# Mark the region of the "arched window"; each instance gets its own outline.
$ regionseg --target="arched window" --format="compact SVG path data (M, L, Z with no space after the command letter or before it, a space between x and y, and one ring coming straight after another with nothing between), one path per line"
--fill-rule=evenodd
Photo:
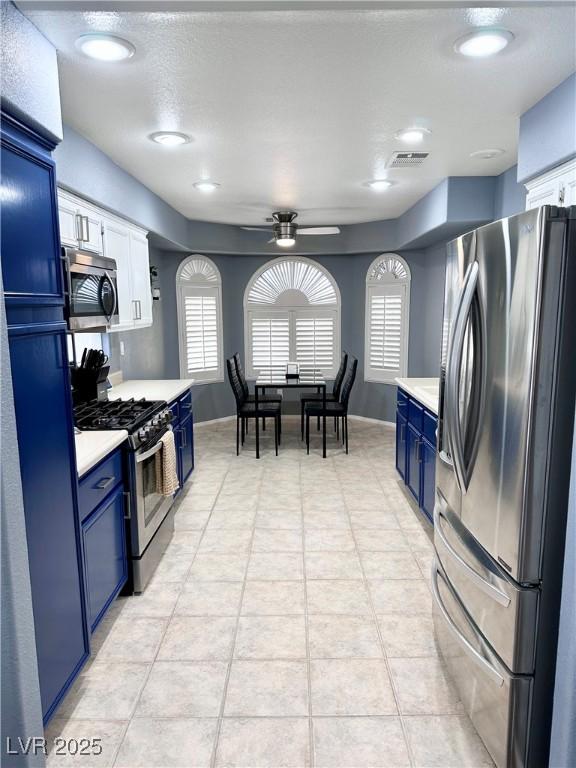
M283 369L288 361L297 361L302 368L319 368L328 377L334 376L339 363L340 351L340 295L338 287L330 274L319 264L311 260L298 257L282 257L267 263L254 274L246 289L244 299L245 323L245 345L248 376L255 377L261 369L270 367Z
M408 264L397 254L381 254L369 267L366 279L365 331L365 380L379 382L394 383L395 378L405 376L407 371L409 319L410 283L411 278Z
M221 298L221 280L219 271L211 260L201 255L191 255L182 261L178 269L176 277L177 303L179 334L180 373L183 378L195 378L199 383L223 381L222 305Z

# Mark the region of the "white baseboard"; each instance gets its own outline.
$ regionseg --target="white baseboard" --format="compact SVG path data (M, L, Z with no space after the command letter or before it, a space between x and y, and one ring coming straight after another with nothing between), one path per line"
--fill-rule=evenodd
M349 414L350 419L368 423L376 424L381 426L395 428L396 424L393 422L357 415ZM199 426L233 421L236 417L235 414L230 416L222 417L214 419L198 422L195 421L195 426ZM281 417L284 419L299 420L300 416L297 414L286 414Z
M230 416L222 417L214 419L202 421L194 421L194 426L200 426L219 423L232 421L236 419L235 414Z
M382 426L391 427L395 428L396 424L393 422L357 415L349 414L349 418L354 420L358 420L358 421L377 424Z

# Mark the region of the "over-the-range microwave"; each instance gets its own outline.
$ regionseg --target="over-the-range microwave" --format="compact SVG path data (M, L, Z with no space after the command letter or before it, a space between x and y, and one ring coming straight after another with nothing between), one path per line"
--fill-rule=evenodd
M68 326L71 331L81 331L91 329L100 329L105 330L118 321L118 304L117 271L116 263L113 259L79 249L63 248L62 253L66 279L66 311Z

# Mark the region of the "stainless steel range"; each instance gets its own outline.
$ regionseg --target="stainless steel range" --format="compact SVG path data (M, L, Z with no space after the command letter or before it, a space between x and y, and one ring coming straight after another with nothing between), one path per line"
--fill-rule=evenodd
M172 414L165 401L132 400L93 401L76 407L74 412L75 424L81 430L111 430L124 429L128 431L128 473L130 492L129 528L131 579L132 592L141 593L153 574L172 537L174 526L173 497L158 494L156 483L156 455L162 448L161 438L171 427Z

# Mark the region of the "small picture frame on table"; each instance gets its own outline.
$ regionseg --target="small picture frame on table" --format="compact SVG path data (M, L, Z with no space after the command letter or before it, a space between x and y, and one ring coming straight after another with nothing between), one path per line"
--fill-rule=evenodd
M299 379L299 367L298 363L292 362L288 362L286 366L286 379Z

